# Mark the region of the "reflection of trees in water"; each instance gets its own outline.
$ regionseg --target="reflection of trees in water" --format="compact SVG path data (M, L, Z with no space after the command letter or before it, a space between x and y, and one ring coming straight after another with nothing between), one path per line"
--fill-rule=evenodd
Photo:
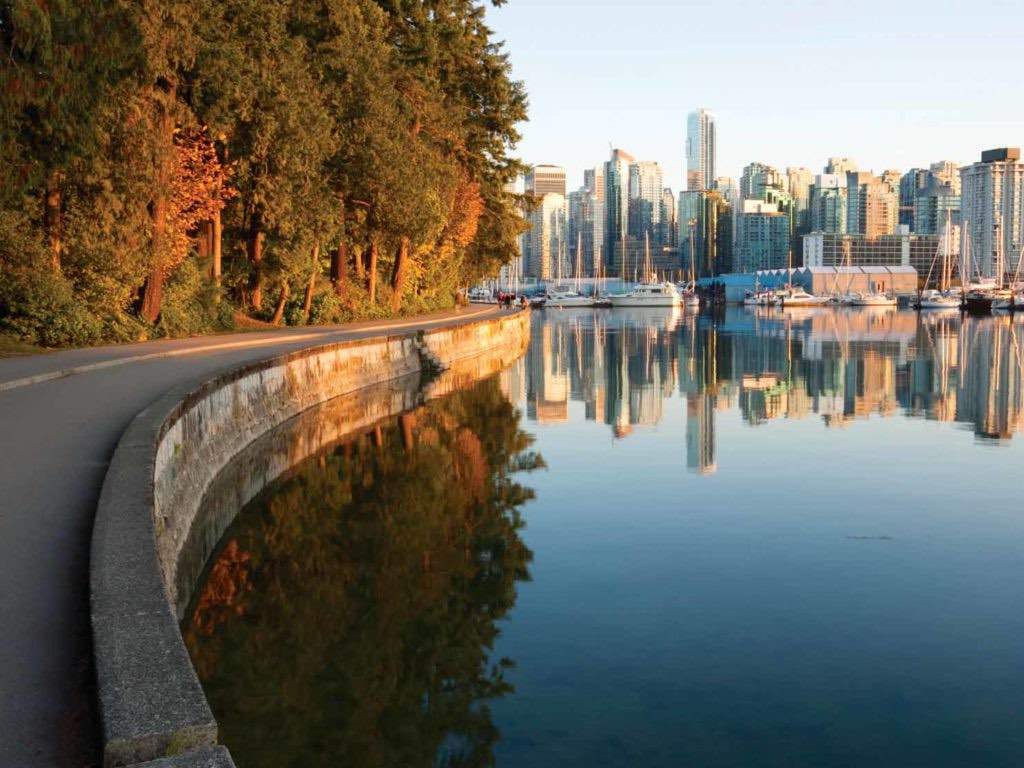
M518 535L523 524L519 509L533 493L513 480L514 472L542 465L494 379L403 416L307 461L242 513L227 533L196 600L185 638L227 743L240 766L327 765L375 766L490 765L498 736L485 701L511 691L503 672L512 662L488 658L498 633L496 622L514 606L516 581L527 579L531 554Z

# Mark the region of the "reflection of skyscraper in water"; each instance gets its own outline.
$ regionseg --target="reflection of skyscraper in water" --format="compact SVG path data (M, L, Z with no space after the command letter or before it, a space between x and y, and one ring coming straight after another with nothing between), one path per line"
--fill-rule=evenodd
M531 344L528 350L526 364L529 371L527 393L528 400L527 411L528 418L543 423L568 421L569 380L564 351L564 337L559 327L548 323L533 323L531 329Z
M511 404L518 405L526 393L526 362L524 358L519 358L499 374L499 385L502 392Z
M686 394L687 412L686 435L687 465L689 470L702 474L713 474L717 468L715 453L715 397L707 392L691 393Z
M966 321L965 333L970 337L963 339L964 352L961 356L960 385L957 395L957 420L973 423L975 432L980 437L994 439L1007 439L1024 426L1024 376L1022 372L1022 348L1016 329L1009 318L995 318L988 322Z

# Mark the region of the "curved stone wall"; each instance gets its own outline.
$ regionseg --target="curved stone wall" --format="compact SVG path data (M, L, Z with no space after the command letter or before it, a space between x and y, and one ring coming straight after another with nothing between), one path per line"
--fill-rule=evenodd
M404 378L391 407L400 409L410 399L409 379L424 370L448 369L431 388L437 393L481 375L480 355L487 352L483 368L497 370L523 353L529 337L529 312L523 311L424 332L331 344L265 360L224 373L193 390L173 390L137 416L121 438L105 479L94 525L91 562L91 605L98 692L104 740L104 765L111 768L183 754L181 765L231 765L227 751L216 748L217 726L182 642L178 622L203 563L238 508L267 482L332 438L331 428L316 428L300 447L257 472L234 501L196 523L208 488L230 463L261 436L313 406L345 395L350 397L372 385Z

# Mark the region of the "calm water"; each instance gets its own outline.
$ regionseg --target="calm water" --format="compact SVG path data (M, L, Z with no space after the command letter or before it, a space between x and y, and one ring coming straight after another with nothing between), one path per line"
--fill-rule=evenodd
M240 767L297 765L407 766L1020 766L1024 760L1024 507L1021 503L1024 325L1005 318L960 321L959 316L825 310L762 315L732 309L723 317L674 315L668 311L536 313L527 357L502 374L330 446L285 477L241 513L216 553L183 630L227 743Z

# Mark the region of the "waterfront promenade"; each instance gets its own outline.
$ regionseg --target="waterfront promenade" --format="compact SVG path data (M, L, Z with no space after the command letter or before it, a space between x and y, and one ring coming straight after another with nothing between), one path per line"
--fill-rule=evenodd
M434 328L500 313L495 307L472 307L433 315L335 327L297 328L66 351L0 361L0 590L0 766L87 766L100 763L88 607L88 554L94 511L109 459L123 430L137 413L173 386L196 385L216 373L244 363L319 344Z

